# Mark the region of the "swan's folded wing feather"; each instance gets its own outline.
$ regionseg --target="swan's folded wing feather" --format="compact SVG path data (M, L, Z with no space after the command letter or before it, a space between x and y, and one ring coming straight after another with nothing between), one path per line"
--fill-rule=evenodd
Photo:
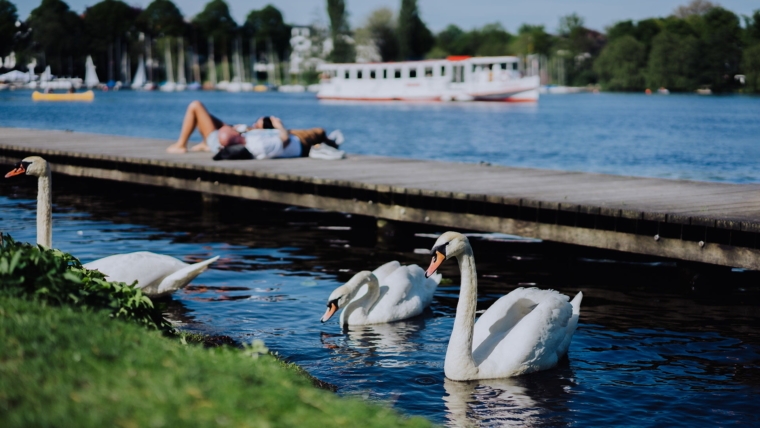
M134 252L123 254L117 254L93 261L84 265L88 269L95 269L106 275L108 281L124 282L130 284L136 280L138 281L137 288L143 289L146 293L153 292L165 277L187 266L187 264L173 257L149 252Z
M493 353L487 358L486 363L493 366L499 371L508 371L511 375L515 375L547 369L555 366L559 360L557 352L562 345L566 335L568 324L572 316L572 306L565 299L551 297L542 301L514 327L503 341L496 346Z
M219 255L210 259L200 262L188 265L164 278L159 285L155 293L149 294L149 296L154 297L169 294L186 286L191 281L207 269L209 265L219 259Z
M402 266L398 261L393 260L382 265L377 268L372 272L377 278L380 283L386 278Z

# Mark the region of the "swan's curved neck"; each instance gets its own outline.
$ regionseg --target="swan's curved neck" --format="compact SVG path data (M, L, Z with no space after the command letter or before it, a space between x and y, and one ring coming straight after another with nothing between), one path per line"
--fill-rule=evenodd
M477 275L471 246L467 245L463 254L457 257L461 275L460 297L457 305L456 316L446 355L444 367L445 376L453 380L464 380L476 378L478 370L472 357L473 330L477 305Z
M39 176L38 181L37 216L37 244L41 245L47 248L52 248L52 242L52 178L49 168L44 175Z
M366 283L368 288L366 293L358 299L354 299L356 294L361 290L363 283L357 283L351 291L352 295L350 303L343 309L342 318L344 320L348 320L350 315L355 311L359 310L363 317L367 317L380 296L380 292L379 283L376 278L370 278Z

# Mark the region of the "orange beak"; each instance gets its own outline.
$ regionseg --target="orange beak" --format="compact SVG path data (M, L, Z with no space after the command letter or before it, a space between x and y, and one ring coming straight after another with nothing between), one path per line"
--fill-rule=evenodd
M321 323L327 322L334 314L338 309L338 305L334 303L330 303L327 310L321 319Z
M22 164L21 166L20 163L18 166L11 171L6 174L5 177L6 178L12 177L18 175L24 174L26 171Z
M431 263L425 274L426 278L427 278L434 274L436 271L446 258L444 254L438 251L436 251L432 258Z

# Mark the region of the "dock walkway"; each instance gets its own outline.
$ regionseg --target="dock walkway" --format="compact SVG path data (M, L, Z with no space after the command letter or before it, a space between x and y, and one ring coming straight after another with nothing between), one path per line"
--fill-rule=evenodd
M760 270L760 185L698 182L470 164L355 155L339 161L314 160L310 158L213 162L209 153L167 154L164 150L172 141L57 131L0 128L0 162L11 163L30 155L41 155L50 161L54 172L67 175L150 185L344 212L393 220L505 233L565 243L721 265Z

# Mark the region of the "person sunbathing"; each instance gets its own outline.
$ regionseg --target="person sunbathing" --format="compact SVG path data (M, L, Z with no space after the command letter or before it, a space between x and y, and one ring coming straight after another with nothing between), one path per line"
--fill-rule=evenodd
M227 146L239 144L243 144L256 159L306 157L308 156L327 159L342 158L344 153L337 149L344 139L340 131L334 131L328 136L323 128L314 128L302 130L287 130L278 117L261 117L252 126L238 125L233 126L225 123L210 113L201 102L196 100L188 105L177 142L167 147L166 152L176 154L187 153L190 135L197 129L203 137L203 141L192 147L189 151L207 151L215 154Z

